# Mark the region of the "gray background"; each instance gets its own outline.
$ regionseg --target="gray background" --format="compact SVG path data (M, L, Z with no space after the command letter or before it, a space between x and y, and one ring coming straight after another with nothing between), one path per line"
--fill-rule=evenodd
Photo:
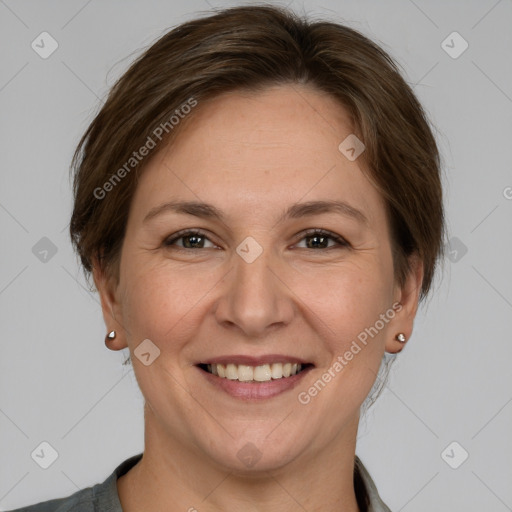
M2 510L69 494L103 480L124 458L143 450L142 398L131 367L122 364L128 354L107 351L103 342L105 331L97 295L88 291L67 238L71 199L68 171L72 151L110 87L137 54L169 28L212 8L243 3L217 0L157 1L0 1L0 124L1 156L0 221L2 233L0 277L1 352L0 361L0 506ZM349 24L381 44L403 67L404 73L435 124L444 161L447 217L451 242L444 266L444 277L430 302L419 311L413 336L398 359L383 394L361 424L357 451L378 485L381 495L393 511L512 511L511 370L512 273L511 268L512 159L510 150L512 133L512 0L459 1L291 1L292 8ZM60 46L45 60L30 47L42 31L48 31ZM45 471L30 456L44 440L58 452L58 459ZM441 43L455 30L470 44L457 59L447 54ZM448 40L452 53L461 49L461 39ZM456 469L449 466L461 463L464 449L470 457ZM461 445L446 450L454 440Z

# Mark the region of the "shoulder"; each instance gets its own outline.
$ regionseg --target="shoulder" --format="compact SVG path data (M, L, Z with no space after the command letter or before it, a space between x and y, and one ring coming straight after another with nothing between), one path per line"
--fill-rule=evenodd
M142 458L142 454L138 454L127 459L117 466L107 479L101 483L80 490L66 497L46 501L9 511L7 512L113 512L122 512L117 489L117 479L124 474Z
M51 500L20 508L10 511L11 512L67 512L72 510L75 512L95 512L94 498L92 492L93 488L89 487L78 491L70 496Z

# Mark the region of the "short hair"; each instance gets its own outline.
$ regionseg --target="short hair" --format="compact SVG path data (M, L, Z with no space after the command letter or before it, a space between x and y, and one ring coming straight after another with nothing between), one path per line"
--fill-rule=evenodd
M133 152L157 140L160 147L172 144L173 138L194 114L193 106L224 93L235 91L260 91L275 85L306 84L335 98L348 111L355 135L363 141L365 149L360 158L366 174L383 198L390 228L395 278L402 285L410 269L410 255L417 254L423 263L424 276L420 292L422 300L430 289L437 263L443 253L444 217L439 152L427 116L412 90L401 75L398 65L382 48L354 29L329 21L311 21L281 7L252 5L225 9L205 17L186 22L169 31L146 50L114 84L104 104L80 140L72 160L74 204L70 225L71 239L87 276L91 272L96 258L104 271L119 278L119 259L131 202L140 174L156 151L146 158L136 159Z

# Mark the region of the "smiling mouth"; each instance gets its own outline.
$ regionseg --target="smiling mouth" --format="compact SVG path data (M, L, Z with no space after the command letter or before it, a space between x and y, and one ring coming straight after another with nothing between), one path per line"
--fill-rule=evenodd
M204 371L220 378L236 381L254 383L269 382L273 380L285 379L298 374L313 366L312 364L284 363L273 363L271 364L265 364L257 366L230 364L200 364L197 366Z

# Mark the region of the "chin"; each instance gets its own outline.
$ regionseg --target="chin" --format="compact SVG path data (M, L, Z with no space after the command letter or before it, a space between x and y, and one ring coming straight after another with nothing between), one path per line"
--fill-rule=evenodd
M302 439L287 432L287 436L275 436L270 439L268 433L273 431L269 428L262 434L245 432L236 439L230 439L228 443L224 438L221 444L211 443L208 448L209 456L219 465L232 472L249 476L282 468L292 462L303 453L307 446L312 444Z

